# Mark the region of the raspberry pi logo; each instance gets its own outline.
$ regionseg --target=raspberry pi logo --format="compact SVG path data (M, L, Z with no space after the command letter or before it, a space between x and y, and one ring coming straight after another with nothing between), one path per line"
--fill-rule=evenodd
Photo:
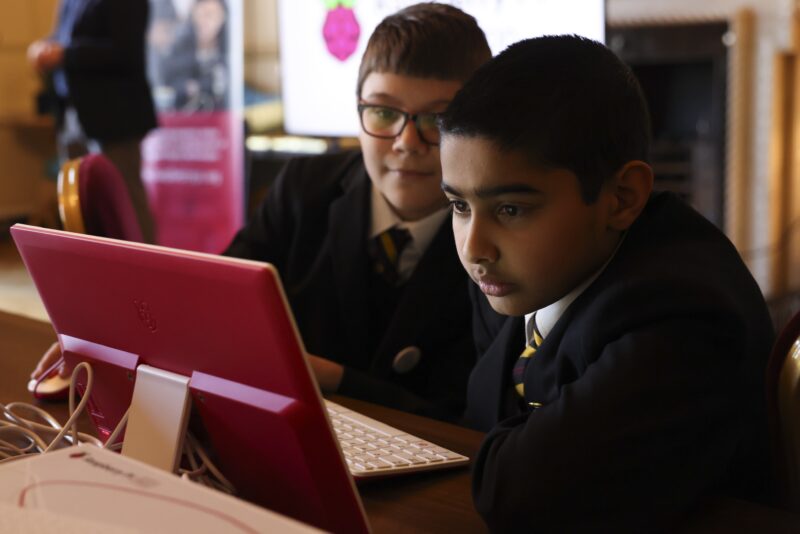
M340 61L346 61L356 50L360 33L360 26L357 20L353 8L356 0L324 0L327 11L325 22L323 28L323 35L328 52Z

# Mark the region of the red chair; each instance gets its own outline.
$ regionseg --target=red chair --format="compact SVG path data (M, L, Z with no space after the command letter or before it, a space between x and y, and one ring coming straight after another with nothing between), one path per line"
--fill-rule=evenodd
M58 196L60 217L65 230L75 232L139 242L144 242L143 235L123 177L109 159L101 154L92 154L65 162L58 177Z
M767 368L766 386L768 413L770 426L773 462L781 506L796 511L800 511L800 313L797 313L781 331L771 353Z

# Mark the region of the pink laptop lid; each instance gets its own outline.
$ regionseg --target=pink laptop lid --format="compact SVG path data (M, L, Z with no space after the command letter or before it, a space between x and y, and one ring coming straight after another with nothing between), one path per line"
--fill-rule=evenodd
M10 231L47 310L70 368L80 361L90 361L96 374L89 411L101 437L107 437L130 403L136 366L145 364L190 377L193 420L198 416L214 450L215 460L243 498L327 530L339 532L363 532L368 530L363 508L330 425L276 271L268 264L15 224Z

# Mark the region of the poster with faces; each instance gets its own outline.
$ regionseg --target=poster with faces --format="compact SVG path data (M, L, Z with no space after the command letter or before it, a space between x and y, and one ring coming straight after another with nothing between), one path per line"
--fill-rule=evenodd
M142 178L145 184L151 209L156 220L158 244L218 254L223 250L243 223L243 162L244 144L242 124L243 86L242 0L150 0L150 21L146 37L148 76L158 116L159 128L149 133L142 145Z
M417 2L413 0L278 0L278 15L282 94L285 128L290 133L304 135L335 136L356 136L358 131L358 118L356 112L356 88L358 67L369 37L376 26L384 17ZM493 54L497 54L509 45L522 39L543 35L568 33L581 35L603 42L605 37L605 0L446 0L441 2L454 5L474 16L485 33Z

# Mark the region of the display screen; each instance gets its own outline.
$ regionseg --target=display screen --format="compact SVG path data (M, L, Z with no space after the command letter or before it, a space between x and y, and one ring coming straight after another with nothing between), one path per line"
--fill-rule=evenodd
M376 25L386 16L416 2L407 0L278 0L282 97L286 131L293 134L328 136L354 136L359 131L355 96L358 67L368 39ZM441 3L454 4L475 17L485 34L494 55L511 44L522 39L549 34L577 34L603 42L605 37L605 0L458 0Z

